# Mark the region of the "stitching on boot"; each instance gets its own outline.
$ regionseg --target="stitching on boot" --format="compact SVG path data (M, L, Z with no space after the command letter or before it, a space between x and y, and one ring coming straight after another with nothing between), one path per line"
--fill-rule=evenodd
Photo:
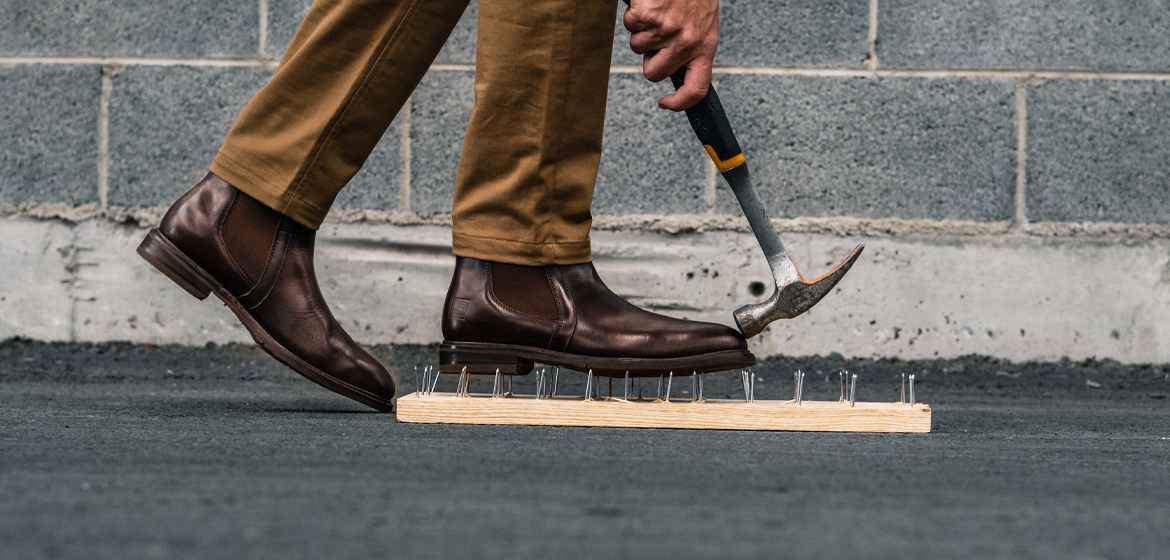
M278 247L280 246L280 237L282 229L285 225L286 217L282 215L277 223L277 227L265 266L255 285L246 293L239 297L243 298L251 296L253 292L261 287L271 271L272 266L276 259ZM287 254L287 241L284 249ZM280 259L282 268L284 259Z
M248 308L250 311L255 309L264 303L274 290L278 282L287 258L280 258L280 267L276 270L272 281L263 297L254 305ZM278 242L274 243L274 248L280 245L279 239L282 234L285 236L284 247L284 252L286 257L291 234L284 228L278 226L277 235ZM270 269L266 268L265 274L261 279L267 279L267 274ZM283 216L281 220L281 225L285 224ZM258 283L256 287L259 288L261 284ZM271 264L273 259L269 259Z

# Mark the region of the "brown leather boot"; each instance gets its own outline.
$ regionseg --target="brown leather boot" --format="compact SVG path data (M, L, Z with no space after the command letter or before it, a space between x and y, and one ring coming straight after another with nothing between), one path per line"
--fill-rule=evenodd
M654 376L671 372L681 374L712 372L752 366L757 360L747 349L746 339L737 331L724 325L676 319L644 311L621 299L602 282L591 263L562 266L529 267L458 257L454 276L444 307L442 329L445 339L440 348L441 372L458 374L465 366L469 373L528 373L536 362L609 376Z
M273 357L309 379L333 391L381 411L391 411L395 387L390 373L374 358L356 344L333 317L318 287L313 262L315 232L267 207L211 173L177 201L165 215L159 228L151 230L137 251L148 262L200 300L213 292L234 312L258 344Z

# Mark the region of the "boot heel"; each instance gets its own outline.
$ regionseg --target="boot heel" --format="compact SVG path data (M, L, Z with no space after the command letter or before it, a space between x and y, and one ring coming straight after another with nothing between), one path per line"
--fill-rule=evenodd
M137 253L145 260L189 293L202 301L214 290L213 284L205 277L196 264L187 257L180 251L155 228L151 230L137 249Z
M469 374L494 374L497 368L501 374L514 375L526 375L534 369L534 362L507 353L461 348L457 345L444 344L440 348L440 372L446 374L456 374L461 373L465 367Z

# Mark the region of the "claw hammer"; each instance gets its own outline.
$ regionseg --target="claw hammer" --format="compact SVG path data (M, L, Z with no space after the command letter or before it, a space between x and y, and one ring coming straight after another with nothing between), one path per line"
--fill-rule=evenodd
M685 111L690 124L704 148L735 195L765 256L775 281L775 291L765 302L743 306L733 312L736 325L747 339L756 336L769 324L777 319L794 318L804 313L824 298L850 269L863 251L865 244L860 244L838 265L821 277L810 281L804 278L787 252L754 186L743 154L713 84L709 84L706 97ZM683 85L687 68L682 67L669 77L676 90Z

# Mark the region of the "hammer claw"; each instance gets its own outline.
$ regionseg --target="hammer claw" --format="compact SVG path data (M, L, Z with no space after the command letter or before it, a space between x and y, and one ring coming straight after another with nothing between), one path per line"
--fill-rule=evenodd
M823 276L811 281L806 280L797 272L797 279L784 284L778 278L776 291L767 301L757 304L750 304L737 309L734 313L736 324L744 335L749 338L756 336L769 324L775 320L796 317L807 311L830 293L859 257L864 249L864 243L855 247L847 258Z

